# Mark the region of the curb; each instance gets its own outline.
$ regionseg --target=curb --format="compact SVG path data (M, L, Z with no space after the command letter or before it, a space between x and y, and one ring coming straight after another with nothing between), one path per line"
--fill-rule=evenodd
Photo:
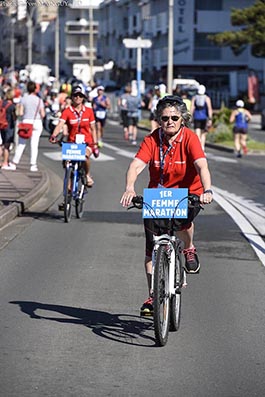
M234 153L234 148L231 148L227 146L216 144L208 142L205 142L205 146L211 148L226 152L233 153Z
M45 170L41 171L42 177L40 181L29 193L24 196L19 200L7 206L0 211L0 229L16 218L16 217L21 215L30 207L37 202L46 191L49 186L49 179L48 174Z

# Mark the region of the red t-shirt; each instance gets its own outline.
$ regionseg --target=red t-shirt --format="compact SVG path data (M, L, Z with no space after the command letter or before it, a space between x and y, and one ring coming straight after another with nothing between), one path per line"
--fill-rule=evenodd
M83 105L82 109L79 113L74 107L71 106L63 110L60 120L64 120L68 128L68 134L69 132L68 141L71 142L75 142L75 138L76 134L85 134L85 143L89 144L93 144L93 137L90 128L90 124L95 123L94 113L92 109L87 107Z
M188 188L190 194L195 194L199 195L203 193L203 188L198 174L194 165L195 161L201 158L205 158L205 155L198 137L194 132L185 127L183 127L176 139L172 142L172 147L166 155L165 154L170 145L164 137L162 143L163 153L165 156L164 161L163 182L163 186L169 188ZM150 179L148 187L151 188L157 188L160 182L160 146L159 129L157 129L149 135L145 137L135 157L149 164L149 169Z

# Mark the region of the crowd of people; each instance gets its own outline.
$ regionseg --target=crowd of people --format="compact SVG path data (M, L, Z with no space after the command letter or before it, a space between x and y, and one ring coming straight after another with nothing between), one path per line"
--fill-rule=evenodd
M58 130L71 141L73 140L73 132L71 122L71 116L78 114L78 118L82 120L78 128L82 130L85 128L86 142L90 144L93 154L98 155L96 147L103 147L103 142L104 128L108 112L112 106L108 97L105 93L103 85L95 85L93 89L78 82L72 84L62 83L58 89L53 83L40 85L32 81L27 76L21 82L18 74L11 79L2 75L0 77L0 165L2 170L16 171L27 144L30 146L30 161L29 168L32 173L38 171L38 150L40 137L44 129L52 135L53 133L58 134ZM31 124L33 128L31 136L27 139L19 135L19 127L21 123ZM81 106L77 105L78 97L75 93L76 86L82 90ZM93 182L89 174L89 161L87 163L87 173L88 185L92 186ZM11 160L11 151L14 157ZM87 156L89 160L90 152ZM89 140L87 134L90 134ZM87 127L83 127L86 123Z

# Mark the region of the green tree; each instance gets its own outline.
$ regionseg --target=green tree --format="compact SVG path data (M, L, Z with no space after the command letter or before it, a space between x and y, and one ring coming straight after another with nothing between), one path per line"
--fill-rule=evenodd
M233 31L226 31L208 36L209 39L219 46L228 46L231 48L235 55L239 55L246 47L247 45L251 45L251 52L254 57L265 57L265 0L258 0L251 6L243 9L231 8L231 22L233 26L241 27L241 29Z

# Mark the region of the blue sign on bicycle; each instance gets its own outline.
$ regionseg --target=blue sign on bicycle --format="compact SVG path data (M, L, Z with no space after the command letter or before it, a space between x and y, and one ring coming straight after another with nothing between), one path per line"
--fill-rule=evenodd
M164 188L148 188L144 190L143 200L144 202L142 213L142 218L182 218L184 219L188 217L188 189L184 188L174 188L170 189Z
M65 160L84 161L86 157L85 156L86 150L86 146L85 144L67 143L63 143L62 146L62 159Z

